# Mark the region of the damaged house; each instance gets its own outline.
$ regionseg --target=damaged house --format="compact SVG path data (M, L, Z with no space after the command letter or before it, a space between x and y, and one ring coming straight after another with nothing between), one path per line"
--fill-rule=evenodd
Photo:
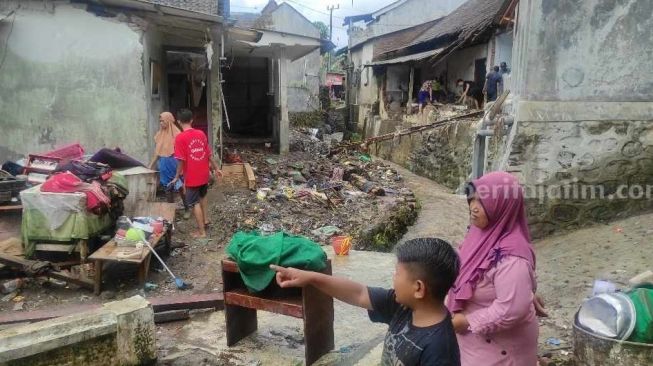
M401 120L408 106L415 101L423 81L438 80L442 86L442 100L451 101L456 91L456 82L460 79L471 82L481 90L487 74L493 66L505 61L510 66L512 57L512 23L503 19L516 4L512 0L469 0L447 15L409 28L383 35L375 39L371 54L361 57L352 49L351 63L355 70L360 70L362 77L354 79L352 103L354 109L358 109L358 126L369 135L374 134L382 120Z
M0 68L0 123L4 130L0 144L0 160L18 160L27 154L45 151L73 142L79 142L89 151L118 146L126 153L144 162L148 161L154 150L153 137L159 126L158 119L161 112L188 108L192 110L196 127L205 131L216 152L221 153L223 130L247 136L266 136L281 153L288 150L288 63L321 48L320 36L288 34L283 30L254 30L228 26L229 0L202 0L193 2L178 0L62 0L58 1L3 1L0 5ZM240 96L244 85L258 92L257 98ZM256 115L238 115L238 109L256 110ZM232 121L227 118L230 108L236 112Z

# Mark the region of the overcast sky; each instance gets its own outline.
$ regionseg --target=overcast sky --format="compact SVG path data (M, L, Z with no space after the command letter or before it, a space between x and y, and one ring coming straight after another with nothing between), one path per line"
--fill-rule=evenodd
M339 47L347 46L347 40L346 27L343 26L343 21L345 16L355 15L373 12L395 1L396 0L289 0L285 1L277 0L278 3L287 2L309 19L312 21L321 21L328 25L329 23L329 13L326 6L333 5L340 6L339 10L334 10L333 15L333 42ZM268 0L231 0L231 12L260 12L263 7L268 3Z

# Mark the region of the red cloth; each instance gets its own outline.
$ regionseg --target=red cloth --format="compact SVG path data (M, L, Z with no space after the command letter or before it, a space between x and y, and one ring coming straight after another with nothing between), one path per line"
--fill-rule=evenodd
M109 206L111 202L109 197L102 191L100 184L96 181L90 184L84 182L70 172L63 172L52 176L42 184L40 189L42 192L67 193L84 192L86 195L86 206L89 211L95 211L100 209L104 206Z
M209 160L212 153L206 135L200 130L192 128L184 131L175 138L175 158L184 162L184 184L188 187L198 187L208 183L210 174L209 169L210 165Z

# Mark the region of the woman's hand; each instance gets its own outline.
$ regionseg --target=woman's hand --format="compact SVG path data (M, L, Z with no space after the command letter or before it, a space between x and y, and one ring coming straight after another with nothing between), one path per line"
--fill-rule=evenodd
M536 314L539 317L547 317L549 316L545 309L544 302L540 296L534 293L533 302L535 308Z
M466 318L464 314L460 313L455 313L452 319L453 326L456 333L460 334L464 334L469 332L469 323Z

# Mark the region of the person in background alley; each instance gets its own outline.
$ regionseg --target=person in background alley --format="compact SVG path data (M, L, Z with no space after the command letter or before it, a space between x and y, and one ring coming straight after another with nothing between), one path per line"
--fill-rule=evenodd
M480 89L473 82L469 81L465 81L462 79L458 79L456 84L459 90L460 96L457 103L462 103L463 105L470 106L470 105L476 109L480 109L479 100L482 97Z
M485 84L483 92L487 97L487 102L492 102L496 100L498 92L499 86L502 82L502 74L499 72L500 70L499 66L494 66L493 70L487 75Z
M500 69L499 73L501 74L502 80L500 85L499 86L498 95L499 95L503 94L504 90L509 86L510 70L508 67L506 62L501 62L500 65Z
M431 85L431 81L427 81L423 83L423 84L418 94L419 114L421 115L424 111L425 107L432 102L433 98L433 91Z
M527 222L522 189L516 177L504 172L492 172L470 183L467 187L471 226L459 249L461 264L460 274L448 295L447 306L453 315L453 324L457 334L460 348L462 366L523 366L538 365L537 350L539 330L536 314L536 299L535 256L531 243Z
M186 203L192 209L198 226L198 231L190 235L195 238L206 238L206 228L210 225L207 209L208 205L207 194L211 172L218 176L222 175L213 159L207 136L203 132L192 127L192 112L186 109L181 109L178 114L183 131L175 138L174 155L179 162L175 177L170 184L175 184L183 173Z
M177 168L177 161L174 156L175 138L182 132L176 125L174 116L169 112L162 112L159 119L160 127L154 138L155 142L155 153L151 162L149 168L153 170L158 169L160 181L166 192L168 202L174 203L174 194L178 192L181 197L185 211L184 218L188 218L189 214L182 188L183 183L181 179L176 181L175 185L170 185L176 174Z

